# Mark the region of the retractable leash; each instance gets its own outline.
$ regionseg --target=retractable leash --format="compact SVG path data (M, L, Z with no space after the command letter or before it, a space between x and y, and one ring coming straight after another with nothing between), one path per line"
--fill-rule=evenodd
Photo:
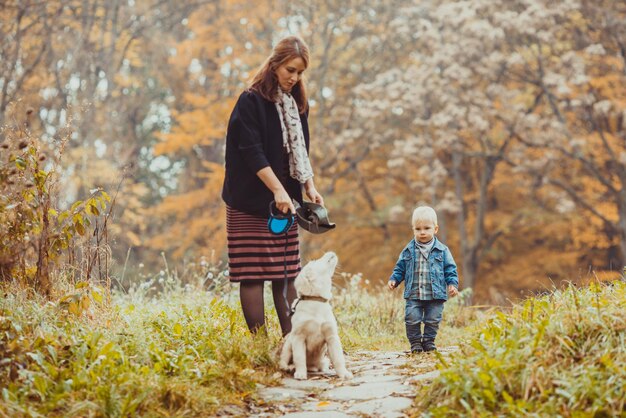
M268 229L272 234L277 235L285 234L284 257L284 278L283 297L287 310L288 316L292 316L292 311L287 298L288 283L286 254L288 246L288 231L295 221L295 214L290 212L284 214L278 210L274 211L275 207L277 209L275 205L275 201L271 201L269 207L269 211L270 215L268 221Z
M292 316L295 310L298 300L294 301L294 306L290 308L287 298L287 285L288 287L286 254L288 245L288 231L296 220L299 226L311 233L316 234L322 234L335 228L336 224L330 222L326 208L319 204L304 201L301 205L293 199L293 203L296 210L295 214L292 213L284 214L277 210L274 200L270 204L269 211L268 228L271 233L277 235L285 234L284 265L284 274L285 278L284 282L283 295L284 300L287 307L288 316Z
M295 215L290 212L285 214L277 210L275 205L275 201L271 201L269 207L269 211L270 215L268 221L268 228L271 233L275 235L280 235L284 233L286 234L295 221Z

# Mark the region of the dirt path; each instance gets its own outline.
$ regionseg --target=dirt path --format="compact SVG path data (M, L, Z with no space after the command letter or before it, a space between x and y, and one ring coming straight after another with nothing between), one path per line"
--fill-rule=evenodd
M257 417L279 417L298 418L331 417L335 418L350 417L380 417L391 418L408 416L404 413L412 404L419 384L429 381L439 374L435 369L436 359L432 354L409 355L403 352L361 351L347 355L348 369L354 373L354 379L347 381L338 380L334 375L312 374L307 381L297 381L290 376L284 378L281 385L276 387L261 387L259 393L260 401L248 411L248 416ZM457 347L440 348L440 353L445 356L456 350Z

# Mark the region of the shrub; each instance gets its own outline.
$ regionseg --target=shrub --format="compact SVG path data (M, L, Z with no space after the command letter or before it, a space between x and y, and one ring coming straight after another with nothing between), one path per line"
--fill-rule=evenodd
M59 140L56 154L52 159L44 152L42 143L24 127L4 127L1 132L4 140L0 145L2 151L0 159L0 280L15 282L49 296L53 288L52 277L62 267L74 275L77 271L81 279L89 279L93 273L92 269L102 261L102 239L106 232L107 207L111 200L107 193L100 189L93 190L87 200L70 203L67 210L61 210L55 196L55 188L58 183L59 163L67 139ZM76 257L76 248L88 248L81 257ZM107 268L99 268L99 276L105 276ZM96 246L88 243L94 239ZM93 222L94 232L89 231Z

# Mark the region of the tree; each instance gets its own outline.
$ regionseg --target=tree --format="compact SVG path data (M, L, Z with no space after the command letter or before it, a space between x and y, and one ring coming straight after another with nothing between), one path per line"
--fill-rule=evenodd
M590 264L602 269L620 269L626 262L626 133L624 110L626 102L626 5L621 5L607 13L613 2L584 2L562 17L559 27L553 30L549 38L537 38L512 74L518 81L526 84L541 104L538 111L521 120L520 139L528 148L541 151L543 156L525 167L527 172L535 175L543 186L545 205L566 214L575 210L582 211L579 224L594 233L573 236L579 247L604 251L604 256L584 259Z
M246 1L217 1L190 14L186 27L186 35L176 46L176 52L169 61L169 70L178 82L175 89L176 99L172 116L174 122L170 130L159 135L160 141L154 149L156 155L172 157L184 161L185 165L178 178L178 191L152 207L152 214L160 221L157 228L152 228L152 237L146 242L150 248L173 253L178 260L188 255L208 254L217 251L220 256L224 253L226 240L224 205L220 198L223 179L223 145L228 117L238 95L245 87L246 81L272 47L272 41L278 32L279 8L274 8L276 2L270 1L257 2L253 5Z

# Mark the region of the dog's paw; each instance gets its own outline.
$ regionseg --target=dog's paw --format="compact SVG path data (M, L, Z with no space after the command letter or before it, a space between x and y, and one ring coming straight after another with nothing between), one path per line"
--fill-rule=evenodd
M338 370L337 375L340 379L349 380L353 378L353 374L350 371L346 370L342 370L344 371L339 371Z
M292 364L288 364L281 362L279 364L279 368L283 371L290 372L294 370L295 368L296 367Z
M323 373L328 374L330 371L330 363L329 359L324 357L320 362L320 369Z
M294 378L298 380L306 380L307 378L307 374L306 370L304 371L300 371L296 370L294 374Z

